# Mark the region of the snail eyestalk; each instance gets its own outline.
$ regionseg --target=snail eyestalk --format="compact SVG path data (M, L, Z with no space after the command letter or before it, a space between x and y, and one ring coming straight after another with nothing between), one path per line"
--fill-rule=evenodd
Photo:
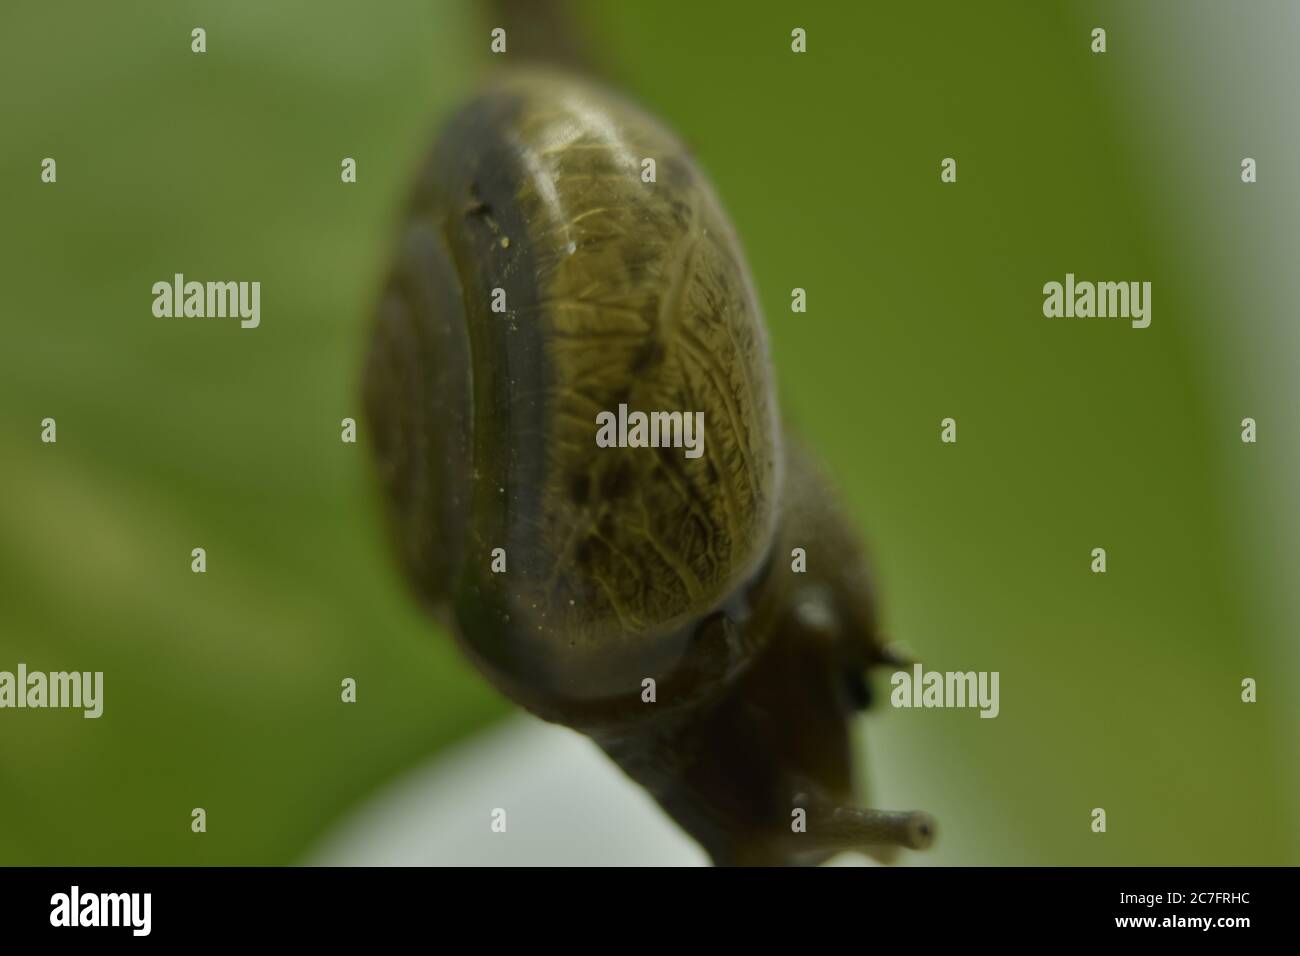
M902 847L915 850L927 849L933 842L936 831L936 822L930 814L920 811L886 811L853 807L836 807L830 810L810 810L806 833L791 834L796 843L811 852L862 851L877 847Z
M897 668L907 668L916 663L916 659L901 642L882 637L884 644L879 652L878 659L879 663L885 664Z

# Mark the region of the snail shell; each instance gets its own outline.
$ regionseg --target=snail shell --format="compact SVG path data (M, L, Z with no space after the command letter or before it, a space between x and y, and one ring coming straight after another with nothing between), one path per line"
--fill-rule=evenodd
M735 599L768 554L776 518L780 448L765 332L742 252L712 189L675 136L633 105L586 83L547 74L527 74L500 83L461 109L440 137L409 204L397 263L383 296L365 383L367 409L401 553L420 593L432 604L450 604L469 650L498 686L544 715L585 713L598 722L639 701L642 678L679 679L679 705L743 662L696 637L698 622ZM623 405L632 410L702 411L706 438L702 456L688 459L680 448L597 448L595 416ZM491 571L493 548L505 549L506 573ZM642 160L655 159L657 182L642 181ZM504 290L505 313L492 311L494 290Z

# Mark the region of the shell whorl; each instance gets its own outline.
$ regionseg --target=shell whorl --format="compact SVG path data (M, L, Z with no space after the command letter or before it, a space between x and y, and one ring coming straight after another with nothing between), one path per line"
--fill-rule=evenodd
M734 602L768 555L776 520L781 452L765 331L739 243L708 182L674 136L630 103L583 82L551 74L527 74L500 82L463 108L446 127L419 178L381 304L365 379L366 404L399 551L418 590L430 604L452 608L462 641L481 666L516 699L544 713L549 701L593 701L636 694L642 678L736 669L741 648L700 647L698 623ZM679 448L597 448L596 415L624 404L631 410L704 412L704 454L688 459ZM506 573L491 571L492 549L505 549ZM642 181L645 158L655 159L656 182ZM504 290L505 313L490 309L496 289Z

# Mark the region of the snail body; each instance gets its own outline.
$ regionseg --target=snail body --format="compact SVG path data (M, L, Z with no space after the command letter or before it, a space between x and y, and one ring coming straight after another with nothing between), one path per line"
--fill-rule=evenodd
M739 242L709 183L673 134L636 107L588 82L549 73L525 73L500 81L459 111L443 132L417 181L375 322L363 393L382 487L400 560L421 600L447 623L462 649L497 689L536 715L588 734L720 862L803 862L854 846L928 843L928 817L852 810L848 720L865 695L864 669L887 659L877 639L874 607L863 557L816 469L780 427L764 326ZM696 458L673 447L598 447L601 416L627 409L697 413L709 436ZM818 573L793 574L789 554L815 541ZM807 832L791 832L792 807L807 811Z

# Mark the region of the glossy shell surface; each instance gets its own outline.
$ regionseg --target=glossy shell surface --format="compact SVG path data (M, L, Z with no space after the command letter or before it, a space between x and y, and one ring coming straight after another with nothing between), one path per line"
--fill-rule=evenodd
M638 107L587 83L551 74L524 74L497 83L462 109L445 128L419 178L378 313L365 379L367 415L401 558L424 599L451 610L462 641L485 671L521 702L591 701L639 695L643 677L704 681L739 667L745 652L725 619L743 613L738 597L769 555L776 518L781 450L764 327L742 251L711 186L678 140ZM630 411L703 412L703 455L690 459L683 448L597 448L597 415ZM703 640L698 625L713 613L722 622ZM493 572L494 549L504 549L505 573ZM646 159L654 160L656 182L643 181Z

